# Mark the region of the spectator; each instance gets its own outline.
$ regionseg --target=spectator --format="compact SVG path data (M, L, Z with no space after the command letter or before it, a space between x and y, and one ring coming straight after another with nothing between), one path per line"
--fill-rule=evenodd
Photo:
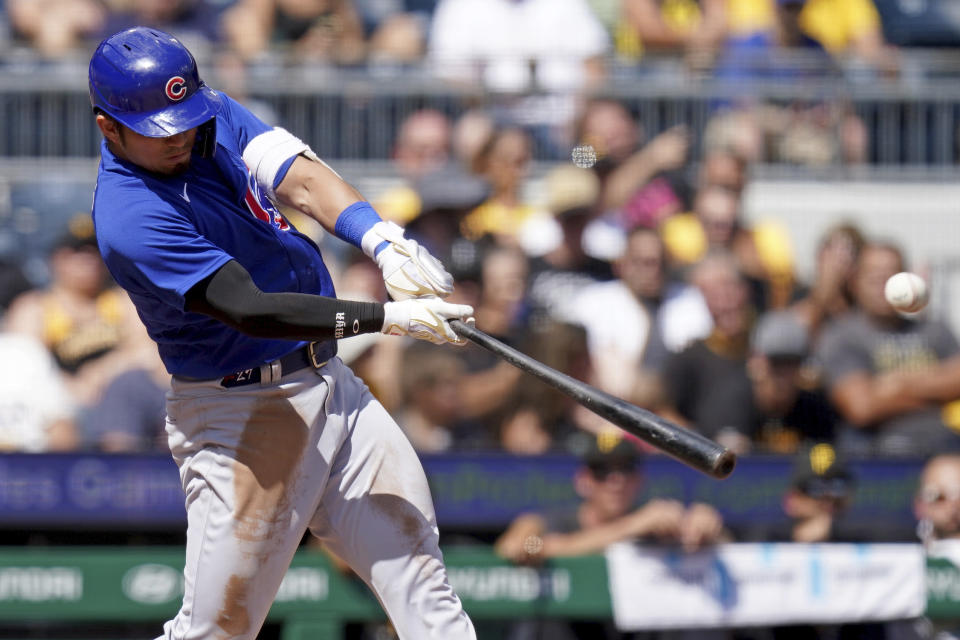
M547 208L553 215L553 224L543 225L541 220L533 220L521 231L521 243L525 250L534 257L531 261L529 295L531 329L536 330L552 319L563 321L563 308L583 287L594 282L613 279L610 263L588 255L584 247L584 232L596 210L599 193L599 181L591 171L563 164L551 171L544 179L547 196Z
M664 404L658 411L678 423L690 426L737 452L743 452L749 440L752 421L752 391L746 368L749 338L755 312L749 303L747 285L732 256L726 253L711 253L693 268L688 279L700 290L712 319L713 329L707 337L695 341L678 353L670 355L665 362L662 377L665 395Z
M198 41L196 46L203 44L209 45L220 40L221 36L219 26L224 3L216 0L103 0L111 10L103 33L115 33L124 29L139 26L146 26L174 32L185 41Z
M361 61L366 53L362 24L351 0L237 0L222 16L222 29L229 47L247 62L255 62L270 53L271 49L289 46L290 59L296 63L315 62L327 62L337 64L353 64Z
M957 558L956 541L960 539L960 451L938 453L926 461L920 475L917 492L914 501L914 511L918 521L917 531L921 540L933 555L947 554Z
M645 382L658 375L668 354L679 351L694 339L701 338L709 333L712 321L698 290L682 282L671 280L666 270L665 253L661 238L655 230L637 226L628 236L625 253L613 264L617 279L585 286L570 302L567 314L586 328L595 378L594 382L598 387L622 398L629 398L641 381ZM651 398L642 405L649 406L656 401Z
M526 311L526 285L528 280L529 268L527 257L517 249L512 247L500 247L495 245L488 248L482 256L480 287L480 292L475 307L475 316L478 328L503 340L509 341L523 331Z
M452 139L452 152L454 159L462 168L471 171L477 166L477 158L496 129L496 124L491 114L482 108L469 108L458 116L453 126Z
M488 198L490 190L485 181L451 164L429 172L414 182L414 187L418 200L419 212L406 226L408 234L430 250L432 254L439 255L456 279L475 278L480 264L480 253L474 243L462 237L461 231L462 221L468 213Z
M790 311L774 311L762 315L754 328L747 368L753 392L754 426L751 430L751 440L760 452L794 455L802 445L820 441L833 441L836 419L834 410L819 390L805 388L804 365L811 355L810 344L806 331L796 314Z
M698 168L698 188L703 188L709 186L719 186L727 189L740 200L747 183L749 166L747 159L742 156L732 149L722 147L706 148Z
M713 57L715 49L720 46L727 32L727 24L730 18L724 0L706 0L672 3L655 0L622 0L622 9L620 37L617 42L618 51L631 57L638 57L645 53L669 53L684 58L695 67L702 66Z
M782 501L783 509L789 521L760 534L757 541L772 542L816 543L845 542L872 542L889 540L888 532L874 524L859 526L849 519L849 508L855 495L856 479L852 471L829 443L818 443L804 449L797 454L790 480ZM769 637L775 640L816 640L827 637L839 640L884 640L888 638L912 639L919 640L909 621L851 623L835 625L790 625L771 628Z
M812 339L816 340L823 326L852 309L853 301L851 286L851 278L861 250L865 242L864 236L856 225L849 223L841 223L828 230L821 239L817 252L816 259L814 280L806 294L792 305L792 309L798 314Z
M522 94L494 103L494 114L501 124L522 126L534 136L538 157L558 160L569 156L571 144L571 127L580 94L598 86L606 74L604 59L610 45L605 31L585 0L440 0L435 10L428 39L427 61L436 76L445 81L499 93Z
M12 257L0 257L0 319L4 315L14 299L33 288L31 282L27 277L19 261Z
M479 295L468 303L474 306L476 322L478 328L508 344L522 348L526 340L526 329L523 325L528 264L525 256L515 248L493 246L482 254L480 272ZM488 423L497 420L499 415L515 397L520 379L520 370L484 349L464 349L457 352L465 367L464 380L460 388L463 416ZM458 283L458 290L468 289Z
M402 359L402 369L405 373L401 381L403 404L400 408L397 421L418 453L431 453L476 448L491 448L480 428L463 420L463 405L461 399L464 369L461 361L448 351L434 348L430 345L411 343L404 351Z
M854 310L825 326L817 351L829 397L844 421L836 442L848 453L864 455L927 455L958 444L960 438L950 426L956 415L946 405L960 398L960 350L954 333L942 322L921 316L908 318L895 311L884 298L886 279L905 268L902 252L893 244L870 242L860 252L853 278Z
M703 184L694 197L692 213L672 216L664 222L661 228L673 264L683 266L695 262L711 249L731 252L735 257L739 268L749 283L752 303L759 310L783 308L791 302L796 294L791 242L784 228L779 223L762 221L749 226L743 223L740 197L737 192L718 184Z
M426 36L434 0L355 0L356 8L362 17L369 44L369 58L371 62L387 64L406 64L418 62L424 55Z
M517 246L520 230L529 219L537 214L536 208L524 200L523 190L531 162L532 146L530 135L520 128L505 128L493 133L476 157L474 173L483 177L491 187L491 196L464 219L462 227L465 237L476 240L489 234L496 243L506 246Z
M584 441L592 438L594 433L610 425L578 404L569 396L529 374L525 374L517 380L516 374L499 373L501 378L509 375L510 393L504 397L497 411L487 421L501 449L519 455L531 455L557 451L568 452L582 450ZM557 322L549 322L525 336L523 351L550 367L577 380L586 381L590 380L590 366L585 329L579 325ZM497 384L505 387L502 378Z
M446 115L436 109L422 109L413 112L404 119L398 131L392 154L392 165L402 183L388 189L377 198L376 207L385 218L404 225L421 213L422 204L414 186L419 179L448 166L451 150L451 123Z
M451 146L451 121L445 114L435 109L426 108L413 112L405 118L398 132L393 153L393 163L399 175L410 180L421 177L432 171L442 168L450 160Z
M855 492L855 480L852 471L829 443L814 443L799 451L794 458L794 466L782 501L783 509L789 521L764 533L759 539L765 541L810 543L819 542L862 542L871 540L872 536L866 531L850 529L843 519Z
M960 566L960 453L954 451L939 453L929 458L921 470L913 506L917 521L917 534L924 546L928 557L945 560L956 566ZM928 636L941 640L955 640L960 637L960 627L955 620L926 620L931 630Z
M73 450L80 444L75 422L75 404L64 383L63 377L56 363L47 349L32 337L10 333L0 333L0 356L7 365L0 370L0 452L18 451L30 453Z
M897 69L896 53L884 40L879 14L872 0L777 0L778 38L781 47L819 46L836 58L851 60L869 65L880 72L891 72Z
M107 8L96 0L6 0L6 9L14 37L23 41L45 59L63 59L76 52L84 45L86 40L95 37L103 31L108 15Z
M166 394L170 385L170 377L157 354L153 368L135 368L127 370L113 378L106 386L99 401L82 416L81 424L85 440L97 450L112 453L159 451L168 451L165 429L166 407Z
M690 140L688 131L683 127L675 127L667 130L643 145L643 131L622 102L609 99L595 99L587 103L579 120L576 137L579 144L590 145L594 150L598 159L593 168L601 180L600 212L617 212L621 225L628 228L638 225L654 226L670 215L687 209L687 186L679 171L687 163Z
M32 290L19 296L12 302L5 319L7 331L30 336L38 340L51 351L65 377L67 386L79 407L90 407L98 400L101 392L114 377L124 371L155 361L156 351L126 294L110 282L95 241L90 216L85 214L74 218L67 232L57 241L50 256L51 281L45 288Z
M536 564L551 558L601 553L607 546L620 541L640 539L647 542L672 545L688 552L725 540L726 535L720 515L709 505L697 503L686 506L674 500L655 499L636 506L643 484L639 452L631 441L620 439L618 434L607 433L593 439L573 479L574 487L581 501L569 511L520 514L494 544L497 554L518 564ZM629 637L617 632L610 623L577 621L569 625L544 621L519 622L515 637L547 637L558 640L579 639L617 639Z
M436 7L429 35L428 56L437 74L443 78L465 84L480 84L491 90L501 92L522 92L537 87L552 92L575 91L596 83L604 76L603 57L609 46L603 27L583 0L440 0Z

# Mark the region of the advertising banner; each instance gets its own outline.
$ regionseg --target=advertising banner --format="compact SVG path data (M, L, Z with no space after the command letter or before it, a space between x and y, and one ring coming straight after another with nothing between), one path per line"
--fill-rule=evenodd
M610 547L606 553L615 621L621 630L742 626L887 620L916 617L924 611L926 601L925 582L925 557L919 544L729 544L691 555L658 548L622 543Z

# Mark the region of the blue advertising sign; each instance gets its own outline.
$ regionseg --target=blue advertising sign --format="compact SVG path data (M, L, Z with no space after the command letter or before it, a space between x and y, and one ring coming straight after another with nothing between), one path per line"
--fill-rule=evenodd
M174 461L166 454L120 455L72 454L0 454L0 522L4 526L35 526L68 527L75 524L109 527L129 526L179 528L185 524L184 496ZM578 502L572 481L579 463L574 457L563 455L520 457L494 453L422 456L441 527L502 527L522 511L544 511L570 507ZM717 507L730 527L755 526L784 519L781 503L790 479L791 460L778 457L753 457L742 459L731 477L719 482L664 456L649 456L644 465L644 487L641 501L655 496L706 502ZM915 460L878 460L852 464L857 484L849 515L851 522L912 527L911 503L921 463Z

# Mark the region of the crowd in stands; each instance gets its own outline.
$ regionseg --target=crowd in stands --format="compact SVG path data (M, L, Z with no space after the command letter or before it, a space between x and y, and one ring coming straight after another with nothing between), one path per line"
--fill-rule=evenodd
M725 73L750 72L742 65L758 52L769 56L782 47L807 48L831 59L855 58L880 70L895 70L896 56L886 40L914 44L903 32L904 23L886 0L849 0L827 2L820 0L592 0L467 0L5 0L4 10L12 44L32 48L49 60L71 55L94 41L130 25L147 25L177 33L199 45L219 48L250 63L279 54L291 60L350 65L373 62L437 64L439 72L457 82L477 78L502 91L536 85L549 88L563 88L591 82L606 72L604 59L611 55L628 62L667 53L694 67L723 69Z
M742 196L754 161L736 145L707 140L699 155L683 130L674 128L646 139L625 107L611 98L588 100L578 122L579 141L599 152L593 166L557 163L535 182L530 176L530 132L475 109L455 119L431 108L411 113L396 138L394 186L370 196L383 217L396 221L449 267L457 282L455 298L475 307L478 328L568 374L711 437L740 454L793 454L812 443L827 442L848 457L925 456L960 446L960 349L949 324L924 314L902 315L887 304L882 291L888 277L911 266L897 245L842 221L823 234L810 283L797 277L790 236L778 224L744 221ZM25 291L23 281L14 279L2 321L12 354L29 339L49 354L45 375L60 373L41 404L12 386L4 415L30 414L30 427L0 437L5 449L34 451L74 449L125 451L162 449L164 371L127 297L110 283L94 244L90 216L79 212L50 251L48 283ZM524 455L581 451L586 441L611 426L566 397L479 348L447 349L366 335L342 341L341 352L394 414L421 453L498 450ZM341 298L387 300L380 276L373 262L315 228L306 228L325 248Z

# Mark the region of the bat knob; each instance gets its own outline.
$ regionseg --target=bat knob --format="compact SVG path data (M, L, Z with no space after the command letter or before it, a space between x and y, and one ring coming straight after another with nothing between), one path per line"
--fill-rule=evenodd
M737 459L735 454L728 449L723 449L714 457L711 469L711 475L719 479L727 478L735 468Z

